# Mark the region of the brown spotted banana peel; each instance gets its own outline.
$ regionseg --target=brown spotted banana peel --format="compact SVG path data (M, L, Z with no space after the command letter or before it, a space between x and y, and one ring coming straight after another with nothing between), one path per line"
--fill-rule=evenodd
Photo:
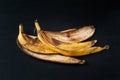
M80 42L85 40L89 38L94 34L95 30L94 26L84 26L84 27L77 29L73 28L75 29L69 29L62 31L57 32L49 31L43 31L45 34L54 39L59 41L69 43ZM40 27L36 29L41 30L39 23L38 23L36 19L35 24L35 26L39 26Z
M81 60L74 58L58 54L56 53L58 52L55 52L44 46L42 43L38 42L37 41L37 37L36 36L26 35L23 31L23 27L21 24L19 27L19 34L17 39L17 43L20 49L23 51L27 54L35 58L36 58L48 61L60 63L71 64L84 64L85 62L85 60Z
M24 34L23 29L22 27L19 27L19 33L17 41L19 47L26 53L36 58L50 61L55 62L61 63L76 64L82 64L86 61L82 60L80 60L70 57L67 56L78 56L87 55L93 53L99 52L105 49L108 49L109 47L110 46L98 47L92 47L97 41L97 40L82 42L81 41L85 40L93 35L86 37L88 38L84 38L81 40L82 39L75 40L67 39L67 41L64 41L64 39L60 40L60 38L58 38L58 39L53 36L49 35L48 32L50 31L45 31L41 30L39 25L37 21L35 21L35 25L37 29L37 37L35 36L28 35ZM74 31L76 31L76 29L67 29L69 30L60 31L59 33L63 35L63 32L66 35L67 33L67 35L73 32ZM84 35L89 34L89 32L91 30L87 30L89 31ZM83 30L82 29L85 29L86 28L82 28L81 29L83 32L84 31L86 30ZM91 34L93 34L95 29L93 28L93 33ZM56 37L61 37L62 36L58 36ZM88 28L88 29L92 29L92 28ZM71 38L70 35L69 38ZM57 58L55 57L56 55L57 57ZM20 26L22 26L21 24ZM22 33L22 37L21 35ZM63 36L65 37L67 36L65 36ZM57 45L56 43L57 41ZM71 61L72 59L72 63ZM63 55L60 55L61 54Z
M49 35L46 34L45 31L41 30L39 25L38 22L35 22L35 27L36 25L38 39L46 46L50 48L50 49L59 53L66 56L80 56L96 53L102 51L109 48L109 47L110 46L106 45L103 47L97 47L99 46L92 47L92 45L88 47L87 46L86 44L85 47L80 47L82 48L76 47L78 48L73 47L73 49L69 50L68 49L70 48L65 48L63 47L67 45L65 45L61 47L60 46L61 44L65 44L63 43L59 40L54 39L54 38ZM96 42L96 41L97 40L93 41ZM83 43L85 43L84 41ZM73 44L75 44L74 42Z

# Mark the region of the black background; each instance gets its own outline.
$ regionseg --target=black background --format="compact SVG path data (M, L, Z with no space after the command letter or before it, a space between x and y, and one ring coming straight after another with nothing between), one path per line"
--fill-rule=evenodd
M77 0L79 1L71 0L48 0L50 1L45 0L41 1L33 0L25 1L27 0L6 0L2 1L0 0L0 54L0 80L120 80L120 51L119 53L120 45L120 38L119 34L120 20L120 6L118 1L112 0L114 1L102 0ZM84 65L69 65L53 63L40 60L38 60L27 55L19 49L16 43L16 39L18 34L18 24L23 23L25 30L26 34L35 34L34 29L34 20L37 20L36 19L41 23L42 29L47 30L59 31L62 30L70 28L77 28L81 26L88 25L94 25L96 29L96 31L94 35L91 39L97 39L98 41L99 42L95 45L100 45L102 46L106 44L110 44L110 49L93 55L78 57L80 59L85 59L88 63Z

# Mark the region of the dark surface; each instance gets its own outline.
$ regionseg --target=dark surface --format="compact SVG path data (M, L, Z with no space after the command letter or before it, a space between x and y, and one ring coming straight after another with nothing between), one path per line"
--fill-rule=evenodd
M84 0L74 1L76 0L70 1L58 0L54 1L48 0L50 1L44 0L45 1L38 0L40 1L33 0L29 1L21 0L18 1L14 0L7 0L2 1L0 0L0 51L1 49L0 56L0 80L120 80L120 51L119 53L120 47L120 34L119 30L120 24L120 7L119 2L115 1L116 0L111 1L103 0ZM97 39L98 41L99 42L95 45L103 45L108 44L110 45L110 49L93 55L81 57L77 57L80 59L84 59L88 62L87 63L86 65L68 65L52 63L40 60L35 59L25 54L18 47L16 43L16 39L18 34L18 27L19 23L23 23L25 30L27 34L35 34L34 31L34 20L36 20L37 18L41 25L44 30L50 30L57 31L66 29L71 28L77 28L81 26L88 25L94 25L96 29L96 31L94 35L91 39Z

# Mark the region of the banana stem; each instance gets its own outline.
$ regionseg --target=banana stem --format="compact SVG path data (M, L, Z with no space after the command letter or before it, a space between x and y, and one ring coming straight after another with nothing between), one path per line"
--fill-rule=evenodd
M35 20L34 24L35 22L35 26L38 32L39 30L40 32L41 28L37 20Z
M19 26L19 34L23 33L24 32L23 27L23 25L21 23Z

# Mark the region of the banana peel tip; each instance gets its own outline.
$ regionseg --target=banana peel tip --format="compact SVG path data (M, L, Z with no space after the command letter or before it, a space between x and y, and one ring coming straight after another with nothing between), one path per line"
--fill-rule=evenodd
M79 64L85 64L85 60L80 60Z
M105 49L109 49L111 47L109 45L105 45L104 47Z

